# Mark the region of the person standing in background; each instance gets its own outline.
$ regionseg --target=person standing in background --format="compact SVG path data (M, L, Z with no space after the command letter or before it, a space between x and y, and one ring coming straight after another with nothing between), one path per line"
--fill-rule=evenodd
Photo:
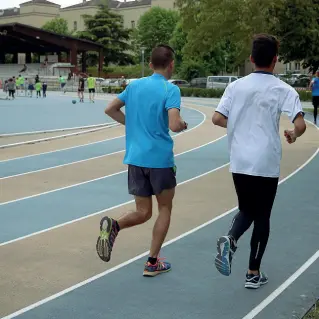
M94 103L95 90L96 86L96 80L93 76L92 78L92 74L89 74L89 76L87 80L88 85L89 97L90 101Z
M36 92L36 96L37 98L42 96L41 95L42 84L40 81L36 83L35 86Z
M42 86L43 94L44 99L46 96L47 87L47 83L45 82L44 81Z
M315 74L315 76L312 80L310 84L310 89L312 92L312 102L314 109L314 114L313 112L314 118L314 123L316 126L317 122L317 118L319 103L319 72L318 70Z
M9 100L11 96L12 100L16 99L15 98L16 83L15 82L13 79L14 78L10 78L8 82L8 86L9 98Z
M31 98L32 98L34 89L34 85L33 80L34 79L30 78L28 80L28 89L30 97Z
M83 104L84 100L84 88L85 84L84 79L82 75L81 74L79 78L78 89L78 95L81 103L82 102Z
M62 76L60 76L59 79L61 91L63 91L63 93L66 93L65 89L66 81L64 77Z

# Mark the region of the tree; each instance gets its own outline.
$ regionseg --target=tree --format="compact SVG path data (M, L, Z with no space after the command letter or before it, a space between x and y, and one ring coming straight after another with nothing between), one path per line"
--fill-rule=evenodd
M170 40L172 34L178 21L178 14L176 11L164 9L159 7L153 7L142 15L138 23L137 28L134 34L135 52L139 53L142 46L146 48L145 51L145 55L146 59L148 59L152 50L156 45L161 44L168 44Z
M43 30L52 32L63 35L70 35L71 32L69 31L68 26L68 21L63 18L55 18L45 23L42 28Z
M265 18L269 10L269 4L276 0L227 0L223 1L217 0L204 1L184 0L177 0L177 5L179 6L182 18L182 23L183 27L188 33L188 42L185 48L186 52L191 55L215 51L219 47L224 45L227 50L227 45L233 49L235 48L236 56L231 58L238 64L245 60L249 54L251 38L256 33L265 32L268 22ZM229 50L228 55L233 54Z
M86 39L102 44L104 47L104 59L105 65L112 63L122 65L133 63L133 58L129 51L131 47L129 43L131 30L124 28L123 22L123 18L121 15L111 12L107 4L101 4L97 13L94 16L84 15L85 31L81 32L78 32L78 37Z
M180 66L183 60L183 50L185 46L187 43L187 34L183 29L182 23L179 21L176 25L169 42L170 46L174 49L175 53L175 63L177 68Z
M271 11L273 18L271 21L270 31L278 37L280 41L280 59L286 63L293 61L302 61L303 67L310 68L310 71L315 72L319 67L319 0L282 0L273 4Z

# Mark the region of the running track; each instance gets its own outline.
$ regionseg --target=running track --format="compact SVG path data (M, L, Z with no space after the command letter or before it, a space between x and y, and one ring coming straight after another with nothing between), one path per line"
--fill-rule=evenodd
M59 151L59 145L52 153L41 152L45 144L18 147L19 158L0 162L1 203L0 208L0 288L0 317L5 318L141 318L220 318L224 319L273 318L293 318L304 313L319 295L318 192L317 173L319 169L319 132L311 125L297 144L290 146L283 144L283 160L281 182L272 217L272 231L263 266L270 278L269 284L257 291L248 291L243 288L244 277L247 265L250 234L243 237L235 257L232 277L224 278L214 269L213 262L217 238L228 230L229 224L235 212L236 198L228 168L227 140L224 130L210 126L211 108L217 101L190 98L184 99L185 107L183 115L193 130L175 137L178 186L171 229L161 255L173 263L173 271L149 280L141 276L154 220L140 227L123 232L119 238L110 264L103 264L95 254L95 243L99 220L106 210L109 215L114 216L134 207L126 188L126 171L122 164L124 142L123 137L108 139L112 128L101 131L100 141L92 144L89 136L83 147L78 145L80 137L74 139L74 147ZM103 106L110 97L101 98L95 105L85 104L78 108L76 122L67 114L62 123L58 120L64 112L70 113L70 96L59 97L59 107L52 110L53 97L48 103L33 107L42 119L50 112L55 123L33 124L33 130L71 127L104 123ZM12 132L22 132L31 129L18 121L11 127ZM28 147L37 147L39 155L23 157L28 151ZM21 100L15 100L11 106L22 109ZM281 131L289 123L283 117ZM94 115L87 116L92 107ZM0 152L13 152L10 148Z

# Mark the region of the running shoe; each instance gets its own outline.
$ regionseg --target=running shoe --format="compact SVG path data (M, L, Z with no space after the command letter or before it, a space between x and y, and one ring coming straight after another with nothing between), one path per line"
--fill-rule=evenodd
M118 232L116 225L116 221L109 217L105 217L101 219L100 224L100 235L97 240L96 246L96 250L100 259L104 261L105 262L109 262L111 258L111 254Z
M222 275L229 276L231 273L231 268L233 255L235 252L237 248L235 241L229 236L223 236L218 239L217 244L217 249L218 253L215 259L215 265L217 269Z
M268 278L266 274L262 272L261 271L259 275L249 274L247 272L246 277L245 288L250 289L257 289L264 285L268 283Z
M151 263L147 262L145 264L143 275L143 276L148 277L154 277L158 275L159 274L169 272L171 269L171 264L167 262L161 261L164 259L162 258L158 258L157 263L153 265Z

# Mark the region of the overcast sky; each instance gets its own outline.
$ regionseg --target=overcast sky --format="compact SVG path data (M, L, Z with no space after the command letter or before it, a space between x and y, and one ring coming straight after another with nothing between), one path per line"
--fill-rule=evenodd
M0 0L0 8L3 9L13 7L19 7L19 4L25 2L29 0L20 1L22 0ZM63 7L71 5L76 4L82 1L83 0L48 0L58 4L59 4ZM125 0L118 0L123 2ZM128 0L126 1L130 1L132 0Z

